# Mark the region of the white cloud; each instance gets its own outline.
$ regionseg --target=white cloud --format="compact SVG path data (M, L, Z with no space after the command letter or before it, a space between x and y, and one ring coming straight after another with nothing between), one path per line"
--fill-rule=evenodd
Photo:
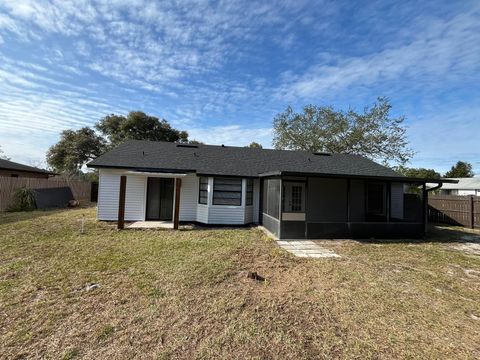
M422 87L440 86L448 81L463 79L466 75L480 68L478 60L480 56L480 30L479 13L459 14L452 19L443 21L438 20L429 22L423 19L425 29L419 31L413 39L402 45L396 40L394 45L387 47L381 51L362 56L350 57L339 57L332 59L331 64L320 63L310 66L303 75L294 74L281 86L281 96L288 99L301 98L312 98L331 93L363 87L393 82L393 86L404 85L407 79L413 81L407 86Z
M272 128L250 128L243 125L227 125L225 126L218 126L197 128L193 128L188 130L190 138L198 140L208 144L215 144L220 145L222 144L234 146L245 146L254 141L261 144L265 147L271 147L271 142Z

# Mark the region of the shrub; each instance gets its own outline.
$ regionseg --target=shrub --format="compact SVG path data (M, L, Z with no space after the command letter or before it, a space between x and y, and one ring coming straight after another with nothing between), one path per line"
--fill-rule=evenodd
M35 199L33 190L25 187L21 187L23 188L16 189L14 194L13 201L7 209L7 211L13 212L22 211L31 211L36 208Z

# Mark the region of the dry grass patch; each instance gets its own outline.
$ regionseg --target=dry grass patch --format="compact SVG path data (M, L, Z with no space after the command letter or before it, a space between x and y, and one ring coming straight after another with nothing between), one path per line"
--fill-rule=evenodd
M480 257L455 249L461 235L458 231L440 232L426 242L382 242L326 241L323 245L342 255L341 259L297 259L280 249L259 230L247 228L238 229L146 230L116 231L114 225L96 222L94 208L63 211L9 214L0 218L0 354L8 358L218 358L472 358L480 358L480 279L475 275L480 269ZM248 271L256 271L267 280L259 283L246 278ZM79 234L79 220L84 213L87 219L86 234ZM96 283L98 288L87 291L85 285Z

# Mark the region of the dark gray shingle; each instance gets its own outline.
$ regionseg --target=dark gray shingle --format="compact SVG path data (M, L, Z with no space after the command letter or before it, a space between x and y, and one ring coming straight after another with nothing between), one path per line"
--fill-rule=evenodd
M348 154L315 155L310 152L262 149L239 147L204 145L198 145L198 147L184 147L170 142L128 141L91 162L87 166L94 167L106 167L127 168L139 170L182 171L192 171L200 174L219 175L230 175L250 177L256 177L263 173L272 172L292 172L337 175L394 177L400 177L401 175L390 169L361 156Z

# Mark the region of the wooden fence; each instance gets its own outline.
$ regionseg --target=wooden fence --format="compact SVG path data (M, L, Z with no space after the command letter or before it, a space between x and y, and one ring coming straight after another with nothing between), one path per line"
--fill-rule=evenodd
M443 195L429 195L428 202L428 218L430 222L443 223L462 226L472 228L480 228L480 197L476 196L465 196Z
M63 187L69 186L75 199L84 203L90 201L91 195L91 183L83 181L64 179L58 179L28 178L0 177L0 211L5 211L12 201L15 190L19 188L26 187L32 189Z

